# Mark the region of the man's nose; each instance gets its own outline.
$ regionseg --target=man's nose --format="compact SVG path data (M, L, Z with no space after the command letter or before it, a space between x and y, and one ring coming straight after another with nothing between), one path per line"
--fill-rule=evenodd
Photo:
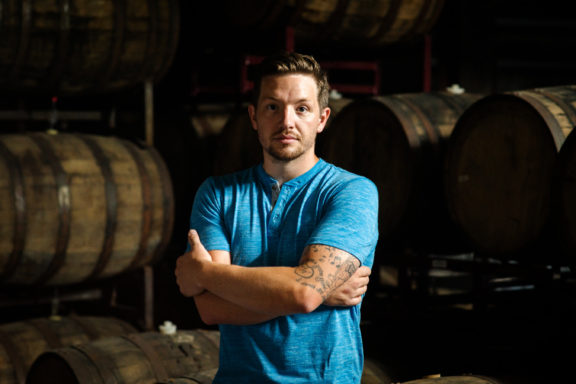
M282 125L286 128L290 128L294 127L295 117L295 112L294 108L288 107L287 107L283 109L282 120Z

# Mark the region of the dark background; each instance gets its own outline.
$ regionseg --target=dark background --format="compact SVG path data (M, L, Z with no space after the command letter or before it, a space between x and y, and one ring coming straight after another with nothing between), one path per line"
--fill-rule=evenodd
M154 144L167 163L172 179L176 209L173 235L162 259L154 265L153 327L168 319L184 329L203 327L191 300L180 296L173 277L174 260L184 251L188 216L195 190L204 178L216 172L215 165L222 160L220 124L202 126L196 119L214 115L224 122L243 108L249 96L240 71L251 69L242 62L247 57L258 57L286 48L313 55L323 63L363 62L377 66L380 78L371 70L329 69L331 82L356 86L371 86L380 95L443 90L456 83L470 93L488 94L576 83L576 19L567 2L556 0L544 2L446 0L437 20L428 33L388 44L368 44L362 41L338 42L294 35L282 15L271 25L235 25L240 15L228 12L229 2L180 1L180 27L178 43L168 72L154 83ZM478 262L474 248L448 259L424 251L416 255L410 248L389 250L381 243L376 254L381 270L375 271L363 307L363 327L367 357L382 365L393 381L407 381L431 374L456 375L467 373L484 375L512 383L568 383L573 375L571 350L576 340L574 329L574 286L570 266L539 267ZM60 294L59 313L116 315L144 329L143 271L135 271L89 285L56 288L0 287L0 321L16 321L50 314L54 297ZM17 89L0 89L0 109L4 111L25 110L100 111L104 117L114 112L117 121L112 127L106 118L90 122L58 121L51 126L61 131L113 135L133 140L146 140L143 84L135 84L124 89L94 94L63 95L55 92L21 92ZM3 119L0 133L18 133L47 130L50 121ZM96 300L65 299L67 295L96 290L103 292ZM373 92L357 91L341 92L348 99L372 98ZM258 6L268 2L244 2L243 13L257 15ZM52 96L59 96L55 105Z

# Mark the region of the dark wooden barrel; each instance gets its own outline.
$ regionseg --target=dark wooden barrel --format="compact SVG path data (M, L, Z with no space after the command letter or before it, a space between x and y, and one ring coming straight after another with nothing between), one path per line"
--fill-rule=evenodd
M161 255L171 235L173 223L173 197L171 180L163 161L154 148L113 137L79 134L31 134L0 135L0 282L7 284L36 285L64 285L111 276L155 262Z
M461 376L449 376L433 378L427 378L409 381L400 384L504 384L503 382L493 378L481 376L471 375L463 375Z
M41 355L30 368L26 383L31 384L40 383L44 384L97 383L139 384L144 383L167 382L171 378L186 377L195 373L210 370L218 367L219 344L214 342L214 338L210 334L218 333L218 331L198 330L178 331L175 335L165 335L154 332L148 332L132 334L126 336L106 338L89 343L52 350Z
M220 9L232 25L248 29L263 29L283 23L294 28L296 40L300 43L317 44L328 42L348 43L366 45L381 45L400 42L423 36L430 31L435 24L444 4L444 0L414 0L410 1L390 0L380 0L367 2L363 0L326 1L320 0L285 0L281 1L251 0L247 5L228 0Z
M97 1L67 0L56 2L45 2L26 0L0 0L1 17L0 32L0 88L15 91L58 94L72 94L121 90L149 79L156 81L160 79L170 66L177 46L180 20L177 0L126 0L122 1L106 0Z
M287 0L247 0L240 2L233 0L224 0L216 9L220 17L225 16L225 20L231 23L236 27L247 29L263 29L268 28L279 22L286 6Z
M361 384L390 384L393 382L392 380L382 365L377 360L369 358L365 358L364 363L363 370L361 378Z
M213 174L217 175L221 175L245 169L262 162L262 150L258 138L257 133L252 127L246 105L230 112L226 123L218 135L213 136L214 149L213 166Z
M295 29L296 37L306 41L324 41L328 40L348 43L380 45L402 42L425 35L435 24L444 4L444 0L415 0L411 1L389 0L372 1L368 3L362 0L332 1L310 0L289 0L288 2L294 9L291 23Z
M576 86L562 86L520 91L488 96L471 106L458 121L448 146L445 174L445 182L448 205L453 219L482 253L505 256L514 254L518 257L541 240L550 217L552 180L558 152L566 137L576 124Z
M463 93L459 95L442 92L432 93L415 93L381 96L354 101L340 111L328 129L319 136L318 154L328 161L345 169L368 177L377 185L380 196L379 229L382 239L396 242L402 229L407 228L407 235L417 246L430 247L446 243L436 231L449 225L447 212L443 207L442 177L441 170L444 145L459 117L480 96Z
M106 317L85 317L72 316L52 319L42 318L10 323L0 325L0 382L4 384L24 384L29 369L38 356L51 349L80 344L107 337L114 337L132 333L136 333L136 329L129 324L118 319Z
M214 144L215 138L227 121L230 113L230 107L223 107L215 105L197 106L193 111L187 107L178 105L159 112L155 117L157 129L154 139L154 146L161 155L169 171L173 185L174 197L174 228L171 241L166 252L170 252L174 255L182 253L182 244L186 244L186 239L189 226L190 214L194 196L198 187L208 176L212 175L212 168L214 153Z
M556 235L557 247L560 251L560 260L565 263L572 265L576 264L574 256L576 253L576 131L573 130L567 137L560 150L557 164L553 195L553 230Z

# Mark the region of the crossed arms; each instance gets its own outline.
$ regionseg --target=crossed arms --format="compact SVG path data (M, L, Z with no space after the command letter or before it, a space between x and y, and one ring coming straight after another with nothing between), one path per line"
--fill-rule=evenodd
M345 251L330 246L315 244L307 246L297 267L244 267L230 264L230 253L223 251L207 251L202 244L196 231L191 230L189 234L190 251L178 258L175 273L180 290L183 295L194 297L201 319L208 324L256 324L279 316L297 313L310 313L322 304L337 306L357 305L366 291L370 273L370 268L360 266L359 260Z

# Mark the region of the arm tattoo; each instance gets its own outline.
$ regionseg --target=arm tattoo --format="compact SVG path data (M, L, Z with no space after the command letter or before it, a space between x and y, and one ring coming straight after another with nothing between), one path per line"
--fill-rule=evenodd
M325 299L329 296L330 292L346 281L352 276L359 266L359 262L355 257L340 249L324 245L315 244L310 246L311 253L307 259L295 269L296 279L300 284L313 288Z

